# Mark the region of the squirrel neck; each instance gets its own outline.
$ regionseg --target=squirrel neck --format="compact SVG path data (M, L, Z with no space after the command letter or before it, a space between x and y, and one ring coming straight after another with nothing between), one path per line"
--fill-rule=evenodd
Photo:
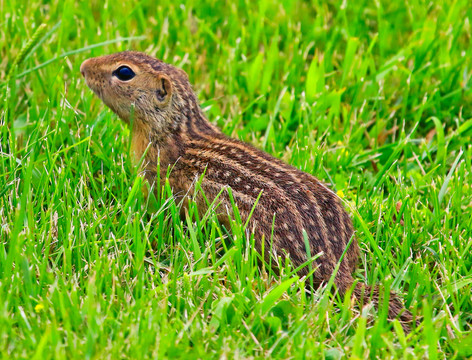
M144 160L146 168L157 168L157 159L159 158L161 171L166 171L168 166L174 164L185 151L186 145L193 140L205 139L222 136L222 132L215 126L209 122L197 102L194 94L192 94L194 99L187 98L186 101L177 101L173 104L172 108L152 114L147 114L146 119L136 119L133 125L133 135L132 146L135 156L136 161L139 162L145 153L145 158Z
M174 107L175 110L174 117L179 125L178 133L180 133L181 140L192 140L203 137L222 135L221 131L215 126L208 121L200 106L197 98L194 92L189 88L184 91L185 96L175 96Z

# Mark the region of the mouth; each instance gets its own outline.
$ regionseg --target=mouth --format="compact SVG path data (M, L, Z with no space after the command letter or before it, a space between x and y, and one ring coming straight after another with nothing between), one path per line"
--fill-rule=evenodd
M80 72L81 74L84 78L86 84L93 92L97 93L97 89L95 89L89 80L90 80L90 77L88 76L90 72L90 59L86 59L88 60L83 61L80 67Z
M88 60L87 60L83 62L80 68L80 72L84 79L84 81L88 88L94 93L101 98L102 98L100 88L99 88L96 86L94 86L94 83L91 79L88 72L86 67L84 66Z
M80 72L84 78L85 76L86 78L86 73L89 62L90 64L90 59L86 59L88 60L83 61L80 67Z
M100 89L94 87L93 85L89 80L85 74L83 74L84 78L84 81L88 88L95 94L100 98L101 98Z

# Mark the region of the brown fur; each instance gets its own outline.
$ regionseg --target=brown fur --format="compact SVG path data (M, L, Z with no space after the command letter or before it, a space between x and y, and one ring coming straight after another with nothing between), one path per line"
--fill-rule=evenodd
M133 149L138 160L149 146L144 166L148 180L152 182L156 179L157 159L160 158L160 178L164 179L169 166L173 167L169 180L175 197L192 193L194 181L205 172L201 186L206 196L211 202L223 187L230 187L243 221L247 220L257 198L262 193L250 221L250 227L254 232L258 252L264 247L266 261L272 255L284 257L288 254L296 267L308 260L302 230L307 232L311 255L324 254L316 261L317 269L312 277L315 286L328 281L353 234L352 223L337 195L311 175L303 172L249 145L226 136L205 118L185 72L150 56L136 52L124 52L86 60L80 67L88 86L120 117L127 123L133 122ZM356 267L360 249L356 241L352 241L340 265L335 281L338 290L343 294L354 284L352 274ZM403 311L402 320L410 321L411 316L403 307L395 295L391 294L389 318L394 319ZM231 207L228 192L223 192L217 212L222 223L227 225ZM111 74L121 65L129 66L137 75L129 81L121 81ZM355 296L359 299L370 297L370 289L358 284L354 289ZM204 213L208 207L202 196L196 198L199 210ZM307 275L309 270L306 266L300 272L301 277ZM378 297L374 290L373 302L378 303ZM276 226L272 229L274 215Z

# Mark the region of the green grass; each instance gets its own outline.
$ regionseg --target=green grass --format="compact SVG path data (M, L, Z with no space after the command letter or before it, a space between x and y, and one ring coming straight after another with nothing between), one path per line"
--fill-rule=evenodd
M168 0L157 6L153 1L48 1L0 1L0 97L0 351L3 358L45 359L50 358L327 358L463 358L472 356L472 76L471 8L468 0L444 1L260 1L188 1L180 5ZM228 134L249 142L332 185L343 196L353 218L362 254L356 279L396 290L422 323L405 337L398 323L387 323L384 306L377 312L368 306L360 309L320 288L312 297L302 294L303 283L285 265L279 278L260 269L240 221L232 224L232 241L222 241L226 235L211 212L200 217L192 204L189 218L182 220L168 189L158 189L155 196L145 197L141 189L146 185L129 158L129 130L85 86L78 69L85 58L127 49L146 51L187 71L208 117Z

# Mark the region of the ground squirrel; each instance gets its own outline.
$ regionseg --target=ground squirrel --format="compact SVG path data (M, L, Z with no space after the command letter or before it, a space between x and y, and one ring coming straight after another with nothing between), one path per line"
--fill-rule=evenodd
M210 203L224 187L230 187L243 221L248 218L257 198L260 197L249 222L250 228L254 233L257 250L264 248L264 256L267 261L272 255L284 257L288 254L295 268L307 261L307 251L304 239L304 231L308 237L311 255L323 253L316 263L317 268L312 277L315 286L328 281L353 234L352 222L337 195L313 176L303 172L245 143L228 137L206 119L187 76L184 71L145 54L137 52L123 52L89 59L82 63L80 70L88 86L124 121L129 124L132 116L132 147L137 158L141 158L146 151L144 168L147 179L151 182L156 180L157 161L160 160L160 179L165 179L168 167L173 167L168 179L175 195L191 193L196 178L204 174L201 187ZM354 284L352 274L356 267L359 256L359 248L356 241L352 241L335 277L335 285L342 295ZM409 321L410 316L395 295L390 295L389 318L395 318L401 313L400 320ZM219 199L224 213L218 216L221 223L227 226L231 205L228 193L223 190ZM366 298L372 295L375 304L378 300L377 291L358 283L353 290L356 298ZM202 196L197 196L198 210L203 213L208 209L207 202ZM309 267L304 267L298 273L302 276L307 275Z

